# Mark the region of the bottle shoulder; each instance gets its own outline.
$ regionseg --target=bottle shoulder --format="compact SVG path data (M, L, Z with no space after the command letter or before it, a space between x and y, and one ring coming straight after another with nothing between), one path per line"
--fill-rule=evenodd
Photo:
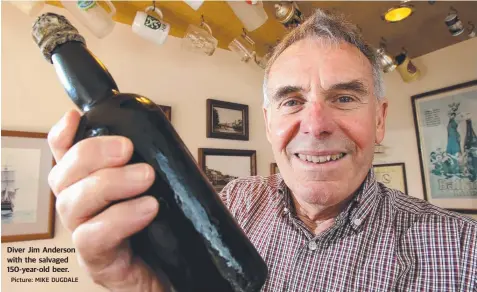
M137 94L131 93L118 93L108 98L107 98L98 103L93 105L85 114L90 121L113 121L116 123L122 124L127 122L131 123L134 121L137 123L145 123L146 121L150 122L164 124L158 121L165 118L164 114L158 104L155 103L147 97Z
M130 107L139 108L143 107L145 109L153 109L158 108L158 105L148 98L142 95L131 93L118 93L107 99L93 106L94 107L112 107L110 106L125 108Z

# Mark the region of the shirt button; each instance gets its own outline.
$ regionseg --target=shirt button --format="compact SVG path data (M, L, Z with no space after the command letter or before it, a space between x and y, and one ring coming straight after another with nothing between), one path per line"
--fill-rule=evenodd
M358 226L361 225L362 221L362 220L358 218L354 220L354 224Z
M313 251L317 249L317 245L315 241L311 241L310 243L309 241L308 248L312 251Z
M285 214L288 214L289 213L289 209L285 207L283 210L284 215Z

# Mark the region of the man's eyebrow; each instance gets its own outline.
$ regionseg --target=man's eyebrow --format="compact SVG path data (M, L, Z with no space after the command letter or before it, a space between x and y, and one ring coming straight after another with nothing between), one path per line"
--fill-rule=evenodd
M279 101L291 93L302 92L306 90L304 88L300 86L287 85L285 86L279 87L272 95L272 99L277 102L278 101Z
M367 87L361 80L351 80L353 81L338 83L334 84L326 91L333 91L340 90L349 91L353 91L357 93L365 95L369 93Z
M369 93L368 90L363 81L357 79L346 82L343 82L334 84L328 89L325 91L336 91L340 90L347 91L351 91L355 92L359 94L366 95ZM302 92L306 92L310 90L301 86L293 85L286 85L278 88L271 96L273 101L277 102L288 96L289 94L293 93Z

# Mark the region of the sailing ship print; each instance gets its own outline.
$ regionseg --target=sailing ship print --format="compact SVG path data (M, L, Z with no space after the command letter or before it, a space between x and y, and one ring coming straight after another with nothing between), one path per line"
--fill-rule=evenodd
M15 206L15 200L16 194L19 189L20 188L16 188L15 181L15 170L10 166L6 165L2 165L2 169L1 178L2 178L1 185L1 213L2 217L11 217L13 214Z

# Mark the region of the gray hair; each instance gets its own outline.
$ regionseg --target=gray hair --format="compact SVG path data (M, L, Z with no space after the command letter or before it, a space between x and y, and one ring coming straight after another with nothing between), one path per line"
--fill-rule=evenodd
M382 74L381 67L376 51L364 40L357 26L349 22L340 14L335 13L333 14L325 12L320 9L316 9L316 11L303 23L288 34L273 48L269 60L265 69L265 74L263 84L264 101L263 106L268 107L270 101L267 95L267 90L268 76L272 65L283 51L293 44L309 37L313 37L337 43L344 41L349 43L358 48L370 62L372 67L374 84L374 93L378 100L384 98L384 82Z

